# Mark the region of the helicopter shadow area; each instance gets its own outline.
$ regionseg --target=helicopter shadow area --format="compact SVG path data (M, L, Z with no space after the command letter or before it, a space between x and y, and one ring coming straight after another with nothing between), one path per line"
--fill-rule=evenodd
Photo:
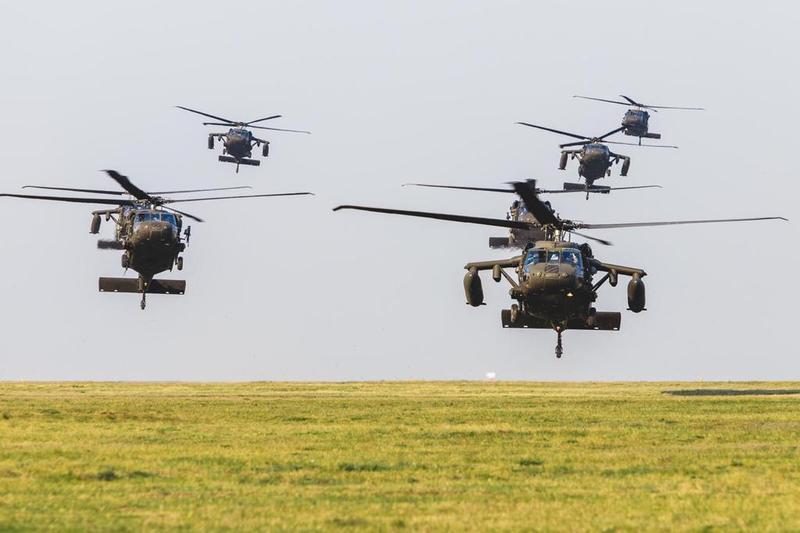
M662 394L685 397L706 397L729 396L768 396L791 395L800 395L800 389L684 389L682 390L674 390L662 391Z

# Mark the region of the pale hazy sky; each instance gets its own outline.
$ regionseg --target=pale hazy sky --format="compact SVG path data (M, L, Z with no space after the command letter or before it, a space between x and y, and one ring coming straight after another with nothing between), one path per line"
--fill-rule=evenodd
M2 192L15 192L26 183L87 187L113 187L99 169L116 168L146 189L254 185L253 192L314 191L318 196L186 205L209 222L193 225L193 239L185 257L186 296L150 296L146 312L139 311L137 295L98 294L97 276L120 276L119 252L96 250L96 238L88 233L91 207L0 199L3 304L0 379L170 379L209 380L478 379L493 371L501 379L800 379L800 353L794 339L798 301L797 168L799 4L795 2L554 2L494 1L346 2L8 2L0 19ZM401 188L410 181L496 186L514 178L535 177L551 188L577 176L574 162L563 172L557 170L560 137L512 124L522 120L593 135L615 128L626 108L572 99L573 93L610 97L623 93L655 104L705 106L706 112L661 112L652 117L652 128L680 150L618 149L633 158L629 177L604 180L606 185L662 184L664 190L622 193L586 201L580 196L552 198L561 216L595 222L780 215L794 219L788 223L594 231L616 243L614 247L593 247L599 259L646 269L648 311L637 315L626 311L625 285L602 288L598 309L623 312L621 332L567 332L564 359L554 359L552 331L502 330L499 311L508 306L507 287L484 277L487 305L475 310L464 303L462 280L464 263L509 255L486 247L497 229L351 212L332 214L331 207L344 202L503 217L510 196ZM312 130L314 135L274 134L270 159L237 175L205 147L208 128L176 104L245 120L281 112L274 126Z

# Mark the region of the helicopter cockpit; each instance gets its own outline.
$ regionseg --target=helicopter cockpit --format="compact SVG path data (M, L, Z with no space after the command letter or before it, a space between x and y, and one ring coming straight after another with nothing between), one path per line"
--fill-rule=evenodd
M587 156L592 156L607 157L609 153L608 147L603 144L595 143L590 144L586 144L584 148L584 154Z
M649 117L649 113L642 109L630 109L627 110L623 119L623 125L630 126L642 126L647 124Z
M579 250L570 248L552 249L546 249L532 248L528 250L523 263L523 271L528 273L534 265L543 263L571 265L575 268L577 276L583 276L584 271L583 268L582 254Z
M247 138L250 136L250 132L248 130L240 128L231 128L229 131L229 135L233 135L238 136L245 138Z
M167 222L177 231L179 230L180 224L175 214L163 211L140 211L135 214L133 224L134 232L143 222L158 221Z

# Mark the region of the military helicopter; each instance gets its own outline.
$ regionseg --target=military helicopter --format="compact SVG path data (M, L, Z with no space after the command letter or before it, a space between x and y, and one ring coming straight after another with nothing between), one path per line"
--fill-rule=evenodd
M593 305L598 297L598 290L607 280L612 287L617 285L619 275L629 276L628 293L628 309L635 313L645 310L645 291L642 279L647 274L643 269L606 263L595 258L589 245L570 242L570 234L611 246L609 241L579 233L581 229L603 229L786 219L782 217L768 217L597 224L578 222L562 219L524 183L518 182L513 184L515 191L536 221L508 220L449 214L346 205L336 207L334 211L346 209L401 215L526 230L539 230L544 232L544 239L528 243L522 254L508 259L467 263L464 284L467 304L476 307L485 303L479 273L491 269L493 279L498 282L505 278L511 286L510 297L518 302L500 313L503 328L553 329L557 333L556 358L563 355L562 333L568 329L585 330L620 330L621 314L617 312L598 312ZM604 276L595 283L593 276L599 272L605 272ZM506 272L506 268L514 268L517 280Z
M312 132L301 130L295 130L252 125L257 123L282 117L282 115L275 115L246 122L235 121L181 106L175 107L214 119L221 122L204 122L203 125L212 125L231 126L227 133L210 133L208 137L208 149L214 149L215 138L223 142L224 147L223 154L218 157L219 162L228 162L236 164L236 172L238 173L240 165L260 166L261 162L252 158L252 148L262 146L262 157L268 157L269 151L269 141L255 137L248 129L259 129L275 131L290 132L310 134Z
M625 129L624 127L620 127L598 137L590 137L554 129L525 122L516 122L519 124L579 139L580 141L561 144L560 148L576 146L582 146L576 150L562 150L559 166L559 170L565 170L568 159L579 159L578 175L586 180L585 189L587 190L593 186L595 181L611 174L611 166L623 161L620 173L621 176L627 176L630 166L630 157L612 152L605 144L612 144L635 145L635 143L630 143L614 141L605 141L606 138ZM642 145L647 147L676 148L676 146L658 145Z
M651 185L620 187L594 186L588 189L578 184L564 183L565 189L541 189L536 186L537 181L533 178L519 182L519 187L524 187L535 195L546 194L572 193L577 192L589 194L608 194L612 191L657 188L662 188L658 185ZM540 226L533 229L526 229L510 228L508 237L489 237L489 247L494 249L503 248L524 248L528 243L547 238L545 230ZM533 214L528 211L524 203L516 198L512 203L506 216L506 220L517 220L539 225ZM422 187L517 194L515 188L494 188L413 183L405 185ZM552 209L549 201L543 201L548 208ZM579 185L574 188L567 188L571 185Z
M142 295L140 306L145 310L147 294L185 294L185 280L154 279L155 274L175 268L182 271L184 264L182 253L188 244L191 236L191 227L183 228L183 217L202 223L202 218L169 206L174 203L264 197L308 195L313 193L301 192L173 199L155 196L161 194L190 193L223 190L240 189L246 187L231 187L211 189L199 189L148 193L135 186L128 178L113 170L106 170L107 174L122 187L124 191L40 186L25 186L31 188L111 195L129 195L133 198L67 197L4 193L0 196L18 198L76 203L111 205L115 207L92 212L90 233L98 234L101 224L101 217L105 217L106 221L113 220L116 226L114 240L100 240L97 248L123 250L121 265L125 270L131 269L138 273L138 279L100 277L99 290L103 292L138 293Z
M621 101L597 98L588 96L574 95L573 97L578 98L622 105L630 106L634 109L628 109L625 114L622 121L623 130L625 135L638 137L640 146L642 138L661 139L661 134L657 133L649 132L648 125L650 115L647 110L651 110L655 112L659 109L686 110L704 110L704 108L694 107L658 106L642 104L624 95L620 95L625 101Z

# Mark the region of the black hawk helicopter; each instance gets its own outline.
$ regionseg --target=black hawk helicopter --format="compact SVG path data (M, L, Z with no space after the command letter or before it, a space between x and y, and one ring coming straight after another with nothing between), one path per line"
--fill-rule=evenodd
M583 229L604 229L785 219L781 217L767 217L600 224L583 223L559 218L526 184L517 182L512 185L529 212L536 218L535 223L518 220L508 220L439 213L412 211L350 205L337 206L334 210L351 209L526 230L543 230L546 238L525 244L524 254L507 259L467 263L464 285L467 303L474 307L483 305L484 299L479 271L491 270L493 279L498 282L505 278L511 286L509 294L517 303L500 313L503 328L554 329L557 334L556 357L563 355L562 333L568 329L587 330L620 330L621 314L617 312L599 312L593 305L598 297L598 290L607 280L611 286L616 286L619 275L629 276L628 293L628 309L635 313L645 310L645 291L642 279L647 273L642 269L606 263L594 257L590 245L570 242L570 234L611 246L609 241L579 233ZM595 283L593 276L599 272L605 272L604 276ZM505 271L512 267L516 274L516 280Z
M113 170L106 170L107 174L122 187L123 191L41 186L25 186L31 188L122 196L129 195L133 198L112 198L48 196L4 193L0 196L8 197L62 202L111 205L116 207L92 212L90 233L95 234L99 232L102 217L115 223L115 240L98 240L98 248L123 250L121 265L125 270L131 269L138 273L138 279L99 277L99 291L104 292L138 293L142 295L141 308L145 310L147 294L185 294L185 280L154 279L154 275L167 270L172 271L173 266L182 271L184 264L182 253L189 242L192 227L183 228L183 217L199 222L204 222L201 218L169 206L174 203L265 197L308 195L313 193L301 192L173 199L156 196L162 194L188 193L238 189L250 187L234 187L169 191L150 193L141 190L126 177Z
M252 148L262 146L262 157L268 157L269 151L269 141L255 137L248 129L257 129L310 134L310 131L286 129L252 125L257 123L282 117L282 115L275 115L246 122L235 121L209 114L182 106L175 107L217 120L218 122L204 122L203 125L217 125L230 127L227 133L210 133L208 137L208 149L214 149L215 138L224 142L223 154L218 157L218 161L235 163L237 174L240 165L259 166L261 162L252 158Z
M516 122L519 124L579 139L579 141L561 144L560 149L575 146L582 146L578 150L562 150L559 166L559 170L565 170L568 159L579 159L578 175L585 179L585 190L589 190L593 186L595 181L611 174L611 166L623 161L620 173L621 176L627 176L630 166L630 157L612 152L606 144L634 145L636 144L616 141L607 141L606 138L625 129L624 127L620 127L598 137L590 137L554 129L525 122ZM676 148L676 146L660 145L642 145L647 147ZM570 184L571 187L582 187L578 184Z
M520 198L513 200L505 219L527 222L539 227L528 229L509 228L508 237L489 237L489 247L494 249L507 248L523 248L530 242L546 239L546 232L538 223L534 215L528 211L525 203ZM621 187L593 186L587 189L582 185L565 183L563 189L541 189L536 186L537 182L534 178L518 182L520 187L524 187L534 194L554 194L579 192L589 194L608 194L612 191L657 188L661 188L661 185L650 185ZM516 188L496 188L412 183L406 185L419 187L477 191L517 194ZM543 201L548 208L552 209L549 201Z
M622 105L633 107L627 110L622 120L622 127L625 135L638 137L640 146L642 138L661 139L661 134L650 132L648 124L650 116L647 110L651 110L655 112L659 109L686 110L704 110L704 108L694 107L660 106L642 104L624 95L619 95L626 101L619 101L579 95L572 96L578 98Z

